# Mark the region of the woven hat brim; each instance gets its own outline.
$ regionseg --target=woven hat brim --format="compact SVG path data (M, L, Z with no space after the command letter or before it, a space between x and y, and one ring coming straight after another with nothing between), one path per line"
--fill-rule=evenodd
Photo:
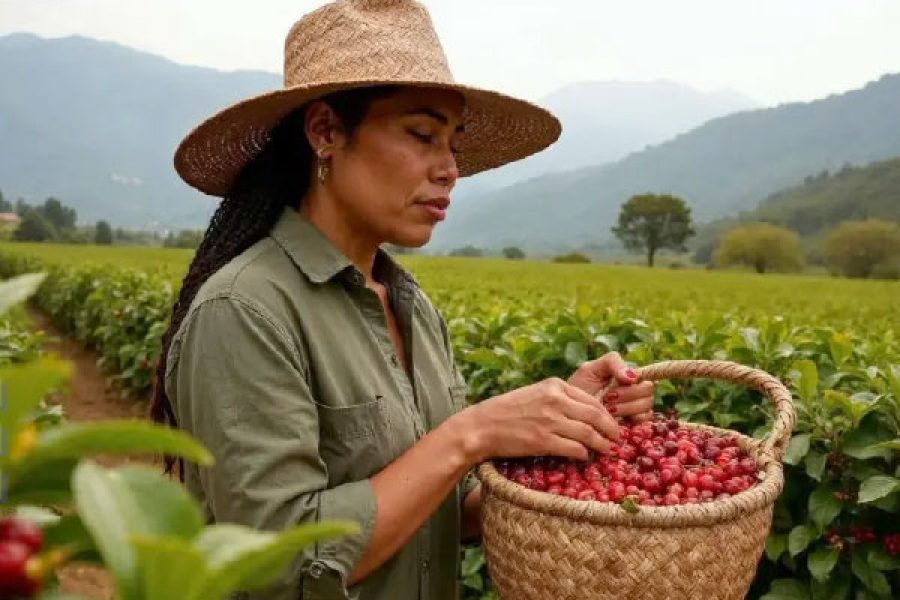
M383 85L395 85L456 90L464 95L466 102L464 117L465 133L461 140L457 160L460 176L465 177L521 159L540 151L557 140L561 132L560 121L547 110L529 102L492 91L457 84L388 80L359 80L296 86L265 93L238 102L218 112L201 123L183 139L176 150L174 161L176 170L185 182L206 194L217 196L226 196L244 166L259 153L268 141L269 132L284 117L295 109L310 101L340 90Z

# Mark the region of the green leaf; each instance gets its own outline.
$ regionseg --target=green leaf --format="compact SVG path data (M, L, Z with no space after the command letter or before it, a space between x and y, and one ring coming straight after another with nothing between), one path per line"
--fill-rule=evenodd
M837 563L839 553L835 548L820 548L808 555L807 563L808 568L815 579L821 582L825 581Z
M819 582L813 578L811 581L811 590L813 600L847 600L852 582L852 576L848 567L840 566L837 570L833 570L830 576L825 581Z
M810 543L818 537L818 532L815 527L808 525L798 525L790 531L788 541L788 546L789 552L792 557L797 555L804 551Z
M825 453L814 450L810 450L804 459L807 475L811 478L817 481L821 481L826 466L827 456Z
M806 585L801 581L794 579L777 579L772 582L769 592L760 598L760 600L809 600L810 592Z
M465 588L472 589L478 591L484 591L484 582L482 577L478 572L473 574L465 575L463 578L462 582Z
M149 468L135 465L106 470L90 462L83 462L77 466L72 478L72 487L76 506L86 528L91 534L99 551L117 583L122 600L140 600L140 588L138 563L135 550L131 543L132 537L152 535L189 538L199 533L203 521L201 511L184 487Z
M26 472L24 477L13 478L7 469L7 494L6 501L9 505L30 504L63 504L71 501L71 490L70 485L71 475L77 463L73 460L61 460L42 465L39 470Z
M829 340L829 346L835 366L839 367L850 357L852 350L852 343L850 338L848 335L839 333L834 333Z
M17 506L14 512L16 516L26 519L43 529L58 524L61 518L59 514L43 507L27 505Z
M788 544L788 535L786 534L770 533L765 544L765 552L768 559L773 562L776 562L783 553L787 550Z
M862 482L859 490L858 501L862 503L870 502L881 498L899 489L900 489L900 479L887 476L873 476Z
M569 366L573 367L577 367L587 360L587 353L586 348L583 342L575 341L571 341L566 344L564 354L564 358Z
M136 536L131 541L137 555L140 572L141 600L170 600L175 597L184 600L195 600L209 575L209 570L204 557L191 543L183 539L168 537L146 537Z
M890 593L890 586L884 574L868 563L861 553L858 552L853 554L851 562L851 568L854 575L868 588L877 594L886 595Z
M889 555L882 545L878 545L869 547L867 559L870 565L874 568L883 571L900 569L900 555L894 556Z
M464 361L476 364L483 368L491 370L501 370L504 366L504 360L493 351L487 348L478 348L465 353L464 357Z
M72 423L47 429L39 433L36 447L21 460L10 467L10 477L14 478L19 473L29 474L39 470L44 463L66 459L75 459L100 453L107 454L163 453L184 457L206 466L212 462L212 456L202 445L184 432L144 421L134 420L110 420L87 423Z
M817 367L813 361L807 359L794 362L792 368L797 371L799 375L797 383L798 390L798 394L804 402L809 403L813 401L817 395L818 377Z
M472 575L478 573L485 563L483 550L480 546L475 548L468 548L465 550L461 566L461 573L465 576Z
M879 444L874 445L879 448L883 448L891 450L900 450L900 438L897 439L879 443Z
M259 532L238 525L224 524L207 527L195 542L195 546L206 558L210 573L200 591L199 598L220 598L235 590L255 589L268 585L281 576L289 564L302 549L318 540L336 537L357 532L358 528L355 524L341 521L332 521L298 526L278 534Z
M86 527L91 533L107 567L115 580L122 600L140 600L137 559L128 541L131 522L139 520L141 516L136 503L118 478L93 463L86 462L76 466L72 482L75 503Z
M11 435L15 435L21 421L38 406L39 402L47 396L50 392L63 386L70 376L72 367L70 362L51 356L46 356L28 363L7 366L0 368L0 380L5 389L6 404L0 412L0 426Z
M823 529L831 523L842 510L842 502L835 498L834 494L832 489L826 485L820 484L809 497L808 506L810 516L819 529Z
M797 465L809 451L811 438L810 434L799 434L792 437L787 448L783 459L786 464Z
M890 458L890 450L879 446L883 442L892 440L894 433L888 428L882 425L872 418L875 415L869 415L858 428L848 433L843 439L843 452L851 457L863 460L877 457L886 459Z

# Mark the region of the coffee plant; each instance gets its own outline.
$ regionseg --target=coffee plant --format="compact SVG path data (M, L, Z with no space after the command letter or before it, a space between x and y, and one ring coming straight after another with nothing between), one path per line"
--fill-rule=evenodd
M456 357L469 385L469 398L474 402L550 376L567 377L581 362L615 350L634 366L670 359L726 359L762 369L781 379L793 393L799 419L785 457L786 488L776 506L773 526L749 598L880 599L900 597L900 320L900 284L819 278L654 270L592 265L552 265L527 262L403 257L446 319ZM43 247L40 259L10 244L0 249L0 273L8 276L41 266L50 272L38 295L38 304L63 326L97 348L124 387L145 391L149 380L140 376L144 359L152 364L174 288L187 256L141 263L86 249L100 266L86 266ZM691 380L657 382L657 411L676 411L682 420L705 423L759 437L766 434L772 413L758 392L718 381ZM466 600L496 600L479 546L463 549L461 580Z

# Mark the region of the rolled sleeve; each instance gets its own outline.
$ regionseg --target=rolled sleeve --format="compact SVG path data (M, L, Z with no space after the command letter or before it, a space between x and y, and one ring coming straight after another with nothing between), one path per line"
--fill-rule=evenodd
M370 480L349 482L329 488L327 467L319 455L319 427L318 410L307 380L307 364L298 344L259 307L249 300L229 295L205 300L191 312L178 342L179 358L166 377L180 427L192 434L214 454L215 465L198 471L199 484L206 503L216 522L240 523L261 530L279 531L298 524L340 519L356 522L361 530L356 534L318 543L301 554L286 574L273 588L240 597L295 600L307 576L318 597L333 599L356 597L346 587L347 578L370 542L377 509Z

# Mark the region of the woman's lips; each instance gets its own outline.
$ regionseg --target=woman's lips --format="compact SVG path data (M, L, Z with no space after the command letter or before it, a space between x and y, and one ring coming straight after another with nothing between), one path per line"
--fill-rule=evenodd
M420 204L430 215L438 221L443 221L446 216L446 210L432 204Z
M446 217L446 211L449 204L449 198L437 198L432 200L417 203L425 209L432 217L438 221L443 221Z

